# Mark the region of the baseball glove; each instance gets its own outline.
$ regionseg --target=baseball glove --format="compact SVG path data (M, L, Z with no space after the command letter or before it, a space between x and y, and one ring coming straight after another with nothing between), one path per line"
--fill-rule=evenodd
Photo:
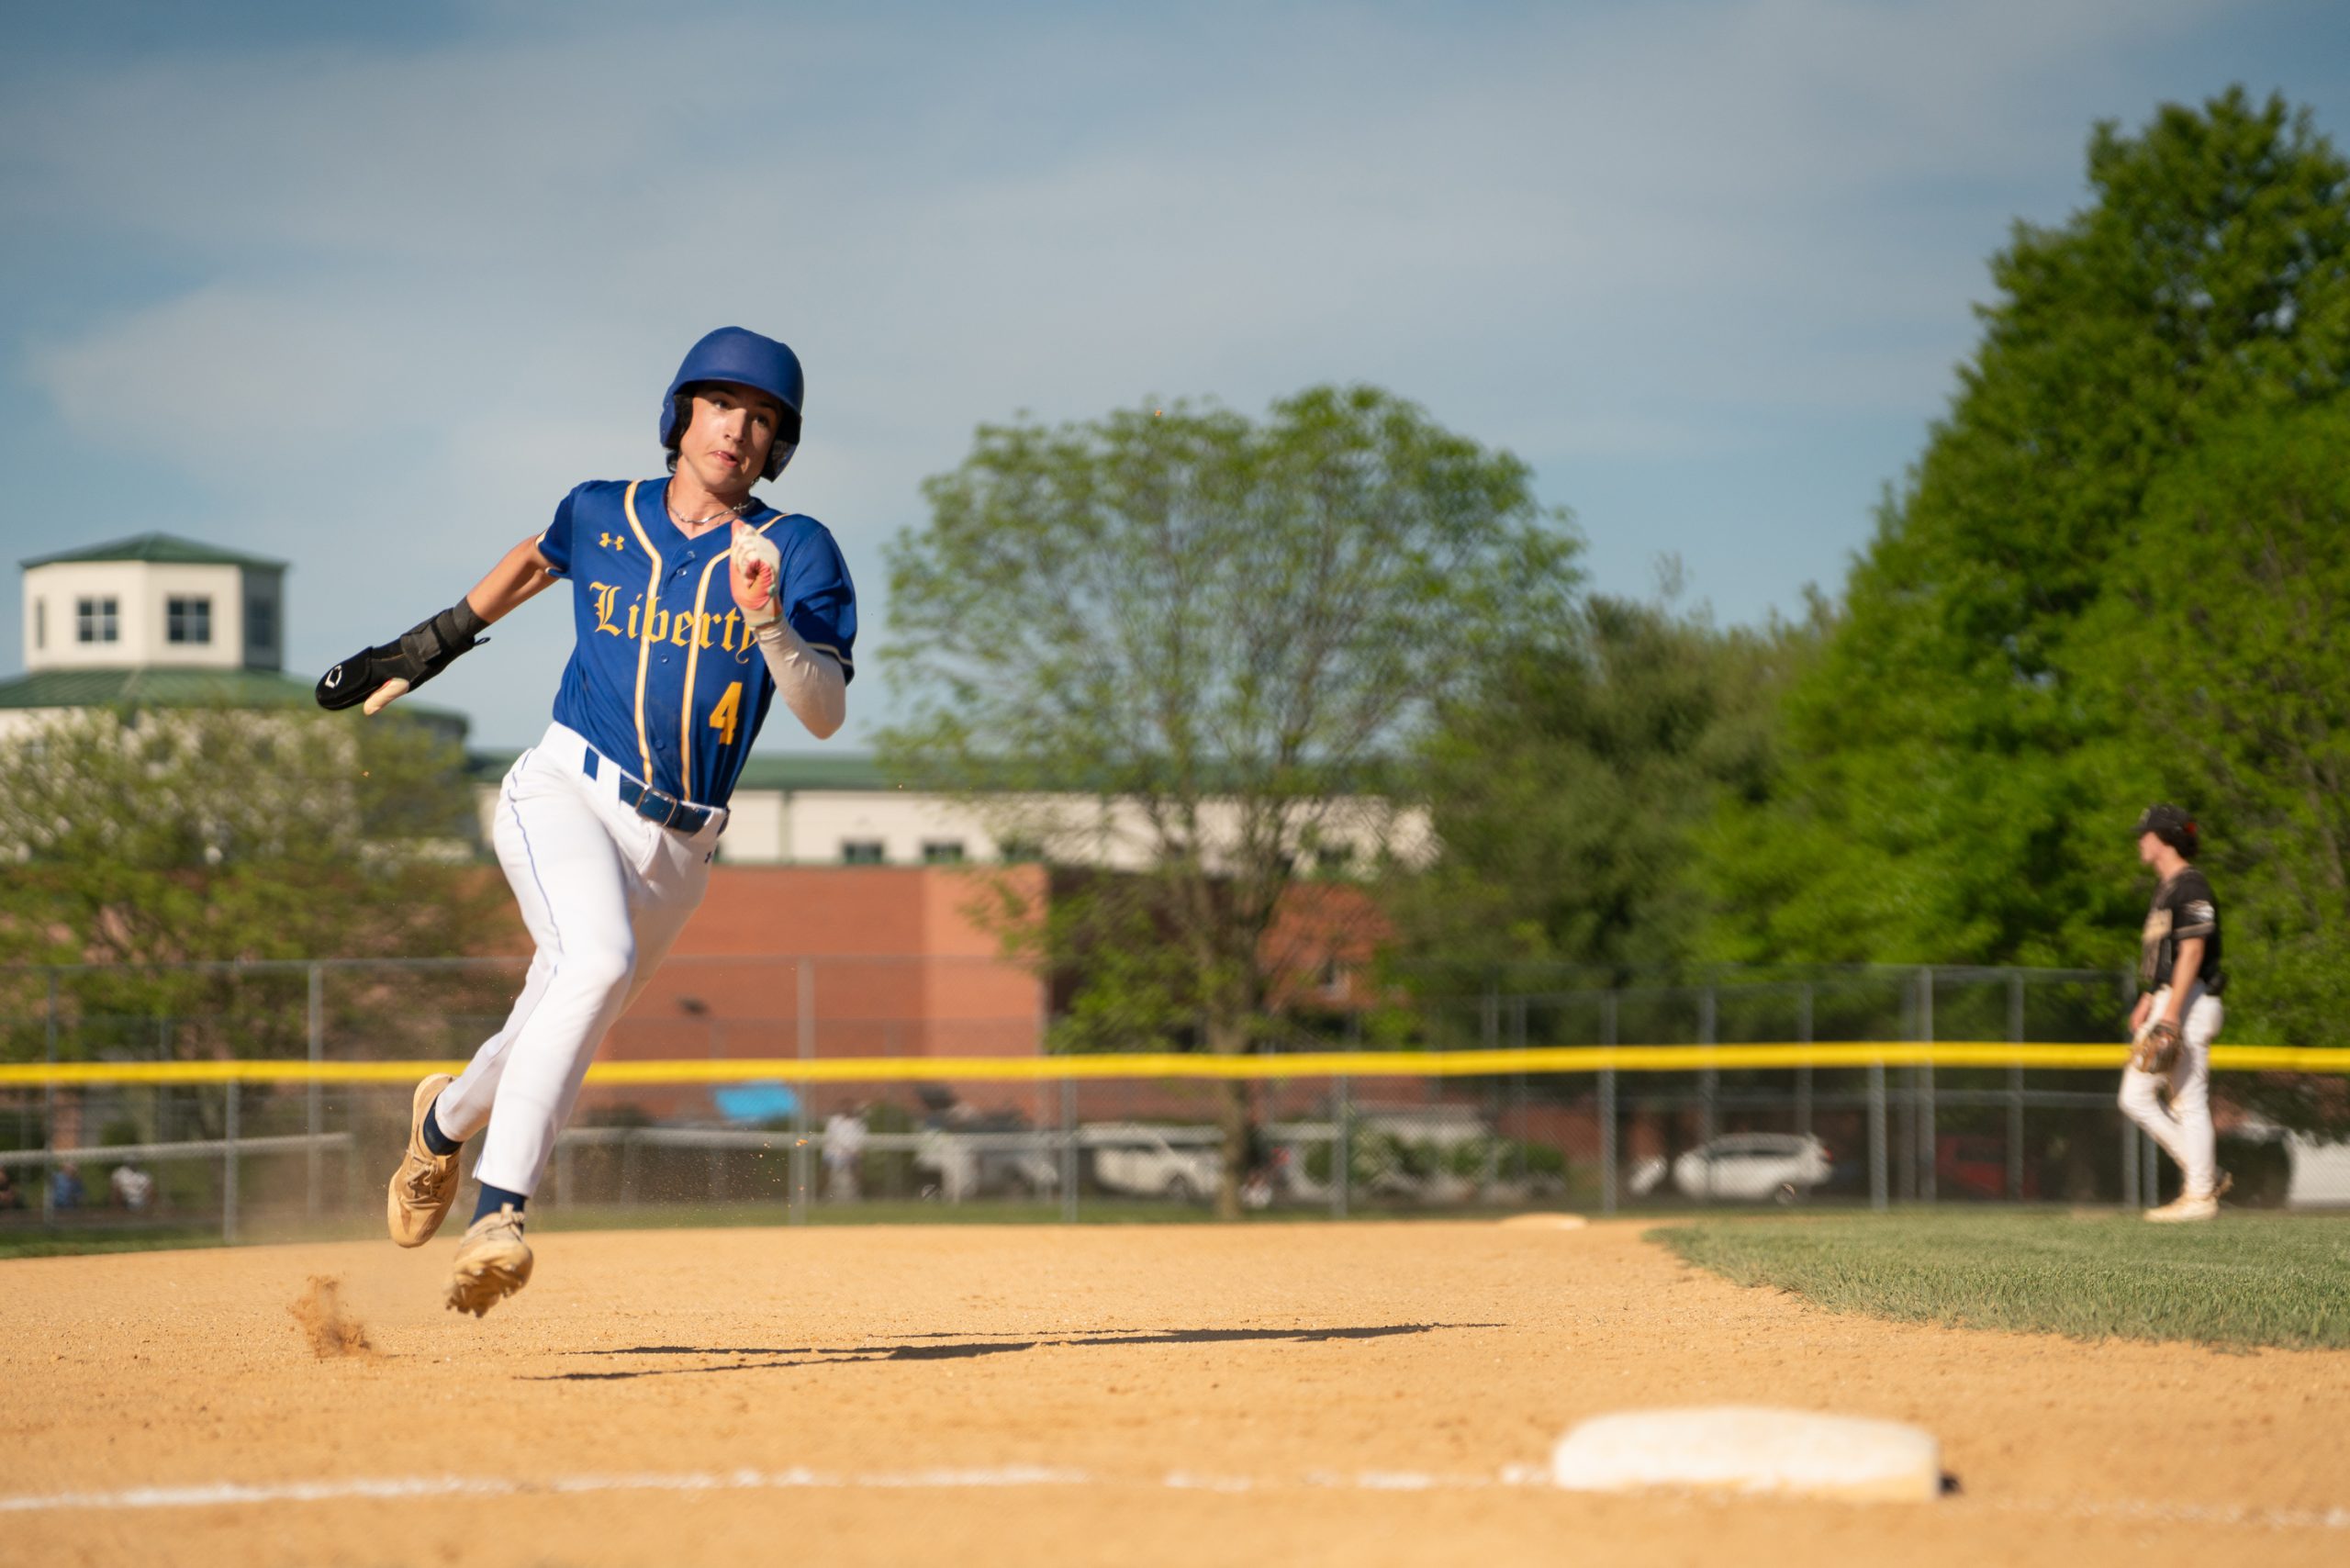
M322 708L338 711L364 703L371 715L397 697L425 683L456 658L486 640L478 634L488 625L463 598L456 605L415 626L395 642L366 648L332 666L318 683L314 696Z
M2181 1035L2177 1025L2165 1020L2159 1020L2148 1025L2138 1036L2132 1045L2131 1064L2141 1071L2156 1076L2168 1074L2176 1064L2180 1051Z

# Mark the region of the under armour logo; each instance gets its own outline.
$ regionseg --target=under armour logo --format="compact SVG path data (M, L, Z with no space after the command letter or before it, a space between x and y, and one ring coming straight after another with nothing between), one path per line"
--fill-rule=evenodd
M323 683L330 689L339 687L342 673L342 666L339 664L329 672Z
M609 532L599 534L599 546L624 551L625 536Z

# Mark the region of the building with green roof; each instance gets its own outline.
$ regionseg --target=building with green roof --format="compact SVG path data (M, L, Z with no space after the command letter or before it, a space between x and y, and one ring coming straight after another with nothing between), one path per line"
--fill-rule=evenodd
M55 672L173 670L182 672L275 672L283 667L284 563L158 532L38 556L22 562L24 666L28 677Z
M204 706L314 711L311 679L282 668L285 563L157 532L23 560L25 674L0 683L0 734L21 732L48 715L89 709L140 710ZM767 752L751 757L736 787L718 857L741 864L922 866L1045 857L1066 863L1130 869L1148 863L1156 842L1138 802L1113 795L1102 778L1007 781L982 801L929 793L894 777L873 756L829 750L819 754ZM468 767L486 843L498 805L498 785L515 753L473 751ZM1349 801L1325 832L1383 843L1387 801ZM403 700L397 711L463 743L468 723L463 715ZM1212 802L1203 830L1212 841L1238 831L1230 802ZM1426 841L1425 813L1411 812L1404 838ZM793 722L782 714L774 724L788 734Z
M108 543L23 560L19 566L28 570L61 564L122 563L186 566L226 566L282 573L287 563L271 558L252 555L162 532L152 532Z
M207 706L265 709L311 706L311 684L283 672L285 563L160 532L22 560L24 675L0 683L0 714L26 721L46 712L100 707L132 709ZM462 714L404 704L404 711L461 741L467 725Z

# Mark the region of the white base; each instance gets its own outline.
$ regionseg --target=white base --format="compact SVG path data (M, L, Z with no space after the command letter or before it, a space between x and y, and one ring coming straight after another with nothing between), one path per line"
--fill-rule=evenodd
M1587 1420L1570 1431L1553 1450L1552 1478L1562 1488L1580 1491L1617 1491L1669 1487L1876 1501L1929 1501L1942 1495L1939 1442L1919 1428L1895 1422L1756 1406L1717 1406L1617 1413Z
M1560 1213L1517 1215L1502 1219L1499 1223L1505 1228L1555 1230L1574 1230L1583 1228L1588 1221L1582 1215Z

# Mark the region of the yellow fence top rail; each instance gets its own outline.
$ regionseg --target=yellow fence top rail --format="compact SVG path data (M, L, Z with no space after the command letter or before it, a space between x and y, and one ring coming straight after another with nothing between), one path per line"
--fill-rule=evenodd
M1700 1070L1928 1065L1949 1068L2119 1069L2127 1058L2125 1046L1990 1042L1856 1042L1550 1047L1458 1051L1333 1052L1233 1057L1179 1054L1139 1054L1009 1057L672 1058L600 1062L589 1069L588 1082L608 1085L746 1082L1052 1081L1066 1080L1267 1080L1584 1074L1603 1070L1685 1072ZM462 1062L213 1059L164 1062L0 1063L0 1086L245 1082L409 1083L430 1072L462 1070ZM2211 1051L2215 1070L2350 1074L2350 1049L2221 1045Z

